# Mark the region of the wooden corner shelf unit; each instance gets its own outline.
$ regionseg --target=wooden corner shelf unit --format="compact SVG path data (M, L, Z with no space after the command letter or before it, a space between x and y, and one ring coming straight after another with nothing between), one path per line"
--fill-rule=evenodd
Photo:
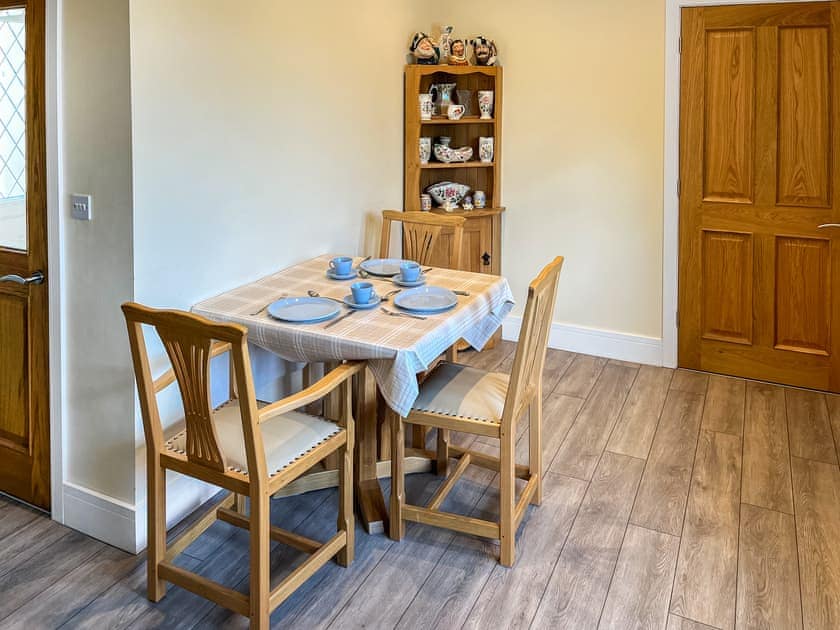
M501 216L505 209L501 203L501 173L502 67L435 65L407 65L405 71L404 125L405 129L404 162L404 211L420 211L420 196L430 185L443 181L450 181L468 185L472 191L481 190L486 193L486 208L469 211L457 209L453 213L467 218L463 241L462 266L466 270L500 275L501 269ZM457 90L470 90L471 98L468 108L469 114L458 120L450 120L444 116L435 116L430 120L420 120L418 96L423 93L429 93L431 86L437 83L457 83ZM419 156L419 139L425 136L431 137L434 145L435 138L442 135L449 136L453 147L469 146L473 148L475 159L464 163L443 163L432 160L427 164L421 164ZM477 94L478 90L494 90L494 110L492 119L480 119L478 113ZM451 235L444 232L438 240L433 265L447 267ZM494 136L494 159L491 164L478 161L478 141L481 136ZM433 208L432 212L447 213L439 208Z

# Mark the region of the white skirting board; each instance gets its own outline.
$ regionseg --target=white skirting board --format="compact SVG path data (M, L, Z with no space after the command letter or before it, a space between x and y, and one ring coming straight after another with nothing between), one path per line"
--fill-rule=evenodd
M137 554L147 546L146 500L134 505L69 482L64 482L64 525L131 553ZM218 488L175 473L168 472L166 496L167 508L167 528L171 527L218 492Z
M663 365L662 339L590 328L573 326L559 323L553 323L549 334L548 347L556 349L560 349L579 353L632 362L659 366ZM517 342L521 326L521 316L510 316L505 319L503 326L503 339Z

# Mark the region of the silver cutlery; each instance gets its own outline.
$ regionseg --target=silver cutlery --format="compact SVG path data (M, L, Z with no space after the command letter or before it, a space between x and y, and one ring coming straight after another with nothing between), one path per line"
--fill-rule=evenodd
M431 267L428 267L430 268L423 269L421 272L424 274L431 272L435 268Z
M273 299L261 308L254 312L250 313L250 316L256 316L260 314L268 308L272 304L276 301L284 298L288 295L284 294Z
M364 258L356 265L359 266L365 262L366 262L372 258L372 256L368 256Z
M310 297L328 299L339 303L346 306L343 300L335 298L328 296L321 296L318 292L313 290L310 290L307 292Z
M416 319L421 320L426 320L428 317L418 315L410 314L412 313L399 312L391 311L381 306L381 311L386 314L390 316L399 317L407 317Z
M453 293L457 295L464 296L470 296L470 292L463 290L452 290Z
M331 327L345 319L358 312L357 310L350 310L350 311L328 323L325 327L326 330Z
M392 297L398 293L403 289L397 289L387 292L382 298L382 302L387 302Z

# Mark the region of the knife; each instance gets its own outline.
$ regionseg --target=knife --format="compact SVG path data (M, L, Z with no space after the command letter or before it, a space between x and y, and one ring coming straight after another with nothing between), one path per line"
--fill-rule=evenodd
M345 319L359 311L356 310L351 310L334 320L328 323L325 327L325 329L329 328Z

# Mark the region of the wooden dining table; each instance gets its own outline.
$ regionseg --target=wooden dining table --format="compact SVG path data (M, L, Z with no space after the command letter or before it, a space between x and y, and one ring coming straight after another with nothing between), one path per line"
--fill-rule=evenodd
M498 276L432 267L426 274L426 285L446 288L468 294L458 296L458 304L450 310L420 319L385 314L380 308L359 311L330 327L330 321L310 324L289 323L272 318L263 307L282 296L303 297L313 290L324 297L341 299L348 295L353 280L338 281L328 278L326 272L333 255L322 255L203 301L193 306L192 311L215 321L238 323L248 328L250 342L287 360L307 365L354 360L366 360L368 368L360 375L356 389L355 490L361 518L368 532L382 531L387 517L384 500L378 479L388 470L388 463L378 461L376 395L378 391L388 406L400 415L406 416L419 392L418 376L432 366L439 356L462 339L480 351L493 336L515 303L507 279ZM398 288L391 279L370 277L379 296ZM423 461L414 470L428 470L431 458L421 455L417 458ZM328 481L320 486L316 483L301 484L302 490L330 485ZM392 312L401 312L390 300L382 305Z

